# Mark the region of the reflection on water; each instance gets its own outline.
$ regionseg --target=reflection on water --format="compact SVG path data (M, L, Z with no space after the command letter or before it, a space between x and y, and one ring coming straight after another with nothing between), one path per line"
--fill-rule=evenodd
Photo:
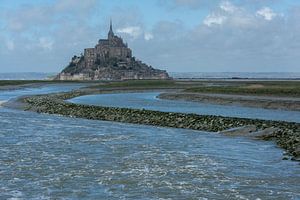
M238 106L216 105L212 104L191 102L183 101L167 100L155 98L161 93L157 92L145 93L130 93L110 94L90 95L77 97L70 100L71 102L85 104L108 106L133 108L164 111L169 112L174 112L193 113L205 115L217 115L233 117L252 118L271 120L277 120L295 122L300 122L300 112L294 111L287 111L266 109L254 108L242 107Z
M231 138L212 133L178 129L161 128L137 125L69 118L0 108L0 199L166 199L295 199L300 198L300 168L299 163L281 160L283 151L275 147L272 142L254 141L243 138Z

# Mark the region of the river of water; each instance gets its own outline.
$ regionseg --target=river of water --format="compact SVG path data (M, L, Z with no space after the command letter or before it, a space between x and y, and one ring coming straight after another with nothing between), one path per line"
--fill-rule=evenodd
M249 118L253 118L271 120L277 120L293 122L300 122L300 111L288 111L268 109L256 108L245 107L237 106L219 105L203 103L192 102L160 99L156 97L161 93L159 92L146 92L142 93L130 93L108 94L89 95L77 97L69 101L76 103L107 106L114 107L120 107L133 108L171 112L194 113L204 115L216 115L234 117Z
M179 129L166 128L71 118L9 109L0 107L0 199L300 199L300 163L282 159L283 151L275 146L273 142L258 141L240 137L227 137L212 133ZM74 86L46 86L41 88L12 91L0 91L0 101L24 95L70 90Z

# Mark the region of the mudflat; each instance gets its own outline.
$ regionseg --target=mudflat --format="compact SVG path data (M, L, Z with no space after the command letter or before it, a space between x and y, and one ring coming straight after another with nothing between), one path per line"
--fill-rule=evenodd
M31 96L18 99L19 108L44 113L91 119L112 121L160 126L218 132L226 131L228 129L237 128L245 126L254 126L256 127L252 134L257 135L262 139L271 140L275 140L278 145L288 151L296 161L300 159L299 143L300 139L299 130L299 123L264 120L236 118L232 117L224 117L209 115L186 114L124 108L111 108L99 106L79 105L67 102L65 100L80 96L92 94L127 92L158 90L177 95L187 93L191 95L201 95L201 88L204 90L208 88L212 91L211 87L216 90L221 90L217 87L231 87L230 94L208 92L205 94L212 98L219 97L226 98L230 97L234 103L241 102L240 98L245 98L249 101L256 102L260 100L276 101L278 105L282 104L284 110L289 107L281 101L294 101L298 105L298 93L290 93L298 88L298 83L287 92L283 87L291 87L290 81L284 84L280 83L281 91L277 87L275 94L270 94L268 90L257 92L260 95L249 95L249 93L255 94L255 91L247 92L243 91L243 88L248 87L253 82L208 81L178 81L174 80L170 81L141 80L141 81L102 82L94 85L69 92L46 95ZM251 86L251 90L261 89L263 86L255 87ZM215 101L219 104L225 100ZM271 83L273 87L279 83ZM266 82L265 85L270 85L270 82ZM16 103L9 106L15 107ZM212 99L206 100L212 103ZM257 103L258 107L263 105ZM241 94L240 91L247 94ZM238 90L234 90L235 86Z
M226 105L236 105L248 107L252 107L270 109L275 109L295 111L300 111L300 98L296 97L287 97L265 96L241 95L227 94L223 94L201 93L196 93L182 92L178 92L166 93L159 94L159 98L163 99L176 100L182 100L196 102L215 104Z

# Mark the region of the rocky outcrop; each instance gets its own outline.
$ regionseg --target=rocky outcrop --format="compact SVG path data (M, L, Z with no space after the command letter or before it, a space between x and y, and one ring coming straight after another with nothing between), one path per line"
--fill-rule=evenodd
M298 144L298 145L292 153L293 153L294 158L292 159L299 161L300 161L300 144Z

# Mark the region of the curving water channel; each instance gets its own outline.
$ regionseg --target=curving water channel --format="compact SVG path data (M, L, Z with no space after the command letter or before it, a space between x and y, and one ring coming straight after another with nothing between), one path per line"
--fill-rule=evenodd
M194 113L204 115L216 115L234 117L248 118L252 118L270 120L276 120L294 122L300 122L300 111L288 111L267 109L236 106L221 105L202 103L184 101L168 100L156 98L161 92L141 92L139 93L127 93L105 94L89 95L77 97L68 101L75 103L94 105L108 106L113 107L121 107L154 110L171 112Z
M299 163L281 159L283 151L275 146L272 142L256 141L238 137L234 138L226 137L217 134L180 129L160 128L148 126L70 118L9 109L0 107L0 199L300 199L300 167ZM46 86L41 88L13 91L0 91L0 101L21 95L43 93L74 89L70 86Z

